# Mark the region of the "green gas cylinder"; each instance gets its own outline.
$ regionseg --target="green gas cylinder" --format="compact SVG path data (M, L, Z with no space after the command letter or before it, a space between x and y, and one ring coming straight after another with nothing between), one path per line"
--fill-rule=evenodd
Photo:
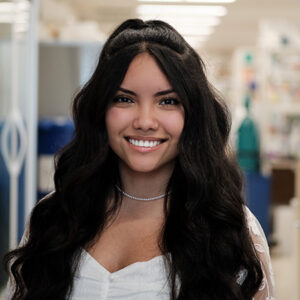
M250 104L251 98L248 96L246 96L245 105L247 112L246 116L243 120L238 130L237 139L237 155L238 161L242 169L247 172L259 172L259 137L257 129L254 120L250 116Z

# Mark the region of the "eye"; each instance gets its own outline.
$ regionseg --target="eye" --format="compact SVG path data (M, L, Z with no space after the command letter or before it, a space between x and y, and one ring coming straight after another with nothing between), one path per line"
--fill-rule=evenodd
M165 98L167 99L163 99L160 103L162 105L178 105L180 102L175 98Z
M130 98L123 96L115 96L117 97L113 98L113 102L116 103L133 103L133 102Z

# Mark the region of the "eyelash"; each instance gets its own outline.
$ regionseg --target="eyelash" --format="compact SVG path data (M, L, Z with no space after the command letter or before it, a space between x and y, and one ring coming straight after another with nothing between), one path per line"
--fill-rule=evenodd
M179 103L179 101L175 98L163 98L160 102L160 104L165 105L178 105ZM116 96L113 100L114 103L133 103L133 102L130 98L123 96ZM168 102L166 101L171 102L172 102L173 103L169 103L161 104L164 102ZM125 101L122 100L127 100Z
M116 96L113 100L114 103L132 103L133 101L127 97L123 96ZM124 99L122 100L126 99L128 101L119 101L120 99Z
M166 105L178 105L179 103L179 101L175 98L164 98L166 99L162 99L162 101L160 103L168 101L170 101L168 102L172 101L172 104L168 103L169 104L163 104Z

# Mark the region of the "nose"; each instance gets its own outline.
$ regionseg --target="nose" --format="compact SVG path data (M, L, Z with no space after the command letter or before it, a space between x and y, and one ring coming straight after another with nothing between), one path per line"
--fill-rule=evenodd
M157 120L155 111L153 107L147 105L143 105L145 106L141 106L136 112L136 115L133 124L134 129L139 130L146 131L153 130L157 130L158 128L158 120Z

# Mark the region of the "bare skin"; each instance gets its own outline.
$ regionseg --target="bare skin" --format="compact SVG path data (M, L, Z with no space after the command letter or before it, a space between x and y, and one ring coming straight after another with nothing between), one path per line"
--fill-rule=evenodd
M113 223L106 227L94 245L88 249L89 254L99 262L105 269L111 273L115 272L129 265L139 261L146 261L162 254L158 246L159 238L163 222L163 218L132 218L124 216L125 217L118 217Z
M124 268L129 265L139 261L146 261L163 254L158 246L161 236L162 229L164 225L165 219L163 211L164 199L160 199L151 201L139 201L123 197L121 208L116 216L112 217L105 227L100 236L96 237L91 246L86 248L90 255L109 272L112 273ZM123 181L124 189L136 191L131 194L143 197L149 197L162 194L166 187L167 182L164 182L161 177L162 172L153 172L146 174L131 172L129 168L120 168ZM146 188L150 186L159 188L156 192L152 190L153 194ZM144 187L144 192L140 188L140 195L135 188L136 185L140 187ZM173 166L169 171L168 178L172 174ZM164 176L168 175L165 172Z

